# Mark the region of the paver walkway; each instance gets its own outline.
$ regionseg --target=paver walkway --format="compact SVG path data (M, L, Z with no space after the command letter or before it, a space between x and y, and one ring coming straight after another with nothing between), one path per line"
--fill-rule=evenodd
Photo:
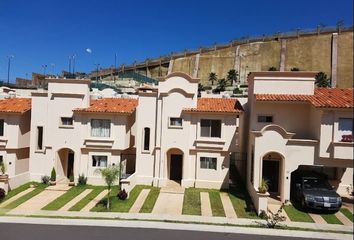
M164 192L162 193L160 192L154 207L152 211L153 214L162 214L177 215L181 215L182 213L183 204L184 194L176 193L168 193Z
M319 214L309 213L308 213L310 216L315 222L315 223L322 224L327 224L327 223Z
M67 191L71 188L73 187L69 186L67 185L69 184L58 183L58 184L51 186L47 187L46 190L61 191Z
M224 209L225 215L228 218L237 218L237 216L232 204L232 203L229 197L228 193L224 192L220 192L220 195L222 203Z
M209 194L208 192L200 192L201 206L201 212L202 216L212 216L212 212L211 205L210 201Z
M281 206L282 205L274 204L268 204L268 211L269 211L275 214L276 212L277 214L277 212ZM282 213L281 215L285 217L287 222L291 221L287 214L285 210L283 209Z
M335 213L335 215L338 219L340 221L345 225L348 226L353 226L353 224L342 212L338 211L339 212Z
M11 211L11 213L21 212L23 215L23 212L30 211L39 210L41 209L49 203L51 202L65 193L65 191L64 191L45 190L40 193L32 198L23 203Z
M9 204L13 202L21 197L34 190L36 188L29 188L21 192L16 195L5 201L0 204L0 208L4 207Z
M83 208L82 208L81 212L89 212L92 208L96 206L98 202L99 202L108 194L108 190L105 190L103 191L99 194L90 202Z
M133 205L129 211L131 213L139 213L141 208L143 205L150 191L150 189L143 189L140 193Z
M85 197L91 192L92 192L93 189L87 189L85 190L69 202L60 209L58 210L61 211L67 211L81 200Z

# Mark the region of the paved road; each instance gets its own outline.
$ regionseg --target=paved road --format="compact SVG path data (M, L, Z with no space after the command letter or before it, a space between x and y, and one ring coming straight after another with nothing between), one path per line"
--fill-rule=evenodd
M223 240L249 240L253 239L262 240L275 240L282 239L293 240L302 239L306 240L306 238L296 238L267 236L223 233L200 232L194 231L170 230L155 229L133 228L85 226L48 225L32 224L4 223L0 223L0 239L9 240L40 240L44 239L55 240L86 240L97 239L108 240L112 239L147 240ZM252 232L252 228L250 228L250 233Z

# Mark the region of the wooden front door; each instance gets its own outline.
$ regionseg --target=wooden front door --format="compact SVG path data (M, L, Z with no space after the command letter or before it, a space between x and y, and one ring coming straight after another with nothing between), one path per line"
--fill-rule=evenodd
M182 180L182 163L183 157L184 156L180 155L171 154L170 161L170 178L171 180L180 181Z
M69 152L68 154L68 158L67 173L67 178L70 178L70 175L75 173L73 173L74 163L74 154L73 152Z

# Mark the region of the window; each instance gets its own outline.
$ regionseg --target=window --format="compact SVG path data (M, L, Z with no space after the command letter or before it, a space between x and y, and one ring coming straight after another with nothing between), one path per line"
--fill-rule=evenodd
M64 126L72 126L73 124L73 118L67 117L61 117L61 125Z
M2 165L4 163L3 158L3 156L0 156L0 165Z
M272 123L273 121L273 116L265 115L259 115L258 118L258 122L263 123Z
M351 118L339 118L338 129L338 135L339 141L344 141L342 140L346 138L342 136L344 135L345 136L352 135L353 131L353 119Z
M0 136L4 136L4 119L0 119Z
M150 144L150 128L144 128L144 148L142 149L146 150L149 150Z
M110 120L96 119L92 119L91 122L91 136L94 137L110 137Z
M92 158L92 166L95 167L107 167L107 156L105 156L93 155Z
M201 122L201 136L204 137L216 137L220 138L221 136L221 120L210 120L202 119Z
M200 160L200 167L203 169L212 169L216 170L217 168L217 158L205 157L201 157Z
M37 148L38 150L42 150L43 148L43 128L42 126L38 126L37 129Z
M182 118L179 118L171 117L169 122L169 126L176 127L182 127Z

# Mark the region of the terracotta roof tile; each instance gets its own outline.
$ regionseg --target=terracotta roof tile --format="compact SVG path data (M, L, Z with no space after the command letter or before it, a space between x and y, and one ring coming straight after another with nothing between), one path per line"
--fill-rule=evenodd
M243 109L241 105L238 101L237 99L214 98L198 98L197 103L197 108L189 108L183 109L183 111L192 112L206 112L225 113L238 113L243 112Z
M353 88L348 88L344 89L340 88L316 88L314 94L315 95L303 95L281 94L255 94L256 101L289 101L306 102L310 103L314 106L320 108L353 108Z
M18 113L22 114L31 109L31 99L29 98L11 98L7 99L4 99L0 100L0 112L7 113Z
M92 100L90 104L90 107L86 108L81 108L73 110L76 112L93 112L102 113L126 113L130 114L133 113L136 108L138 104L138 100L136 99L114 98L105 98L97 100Z

